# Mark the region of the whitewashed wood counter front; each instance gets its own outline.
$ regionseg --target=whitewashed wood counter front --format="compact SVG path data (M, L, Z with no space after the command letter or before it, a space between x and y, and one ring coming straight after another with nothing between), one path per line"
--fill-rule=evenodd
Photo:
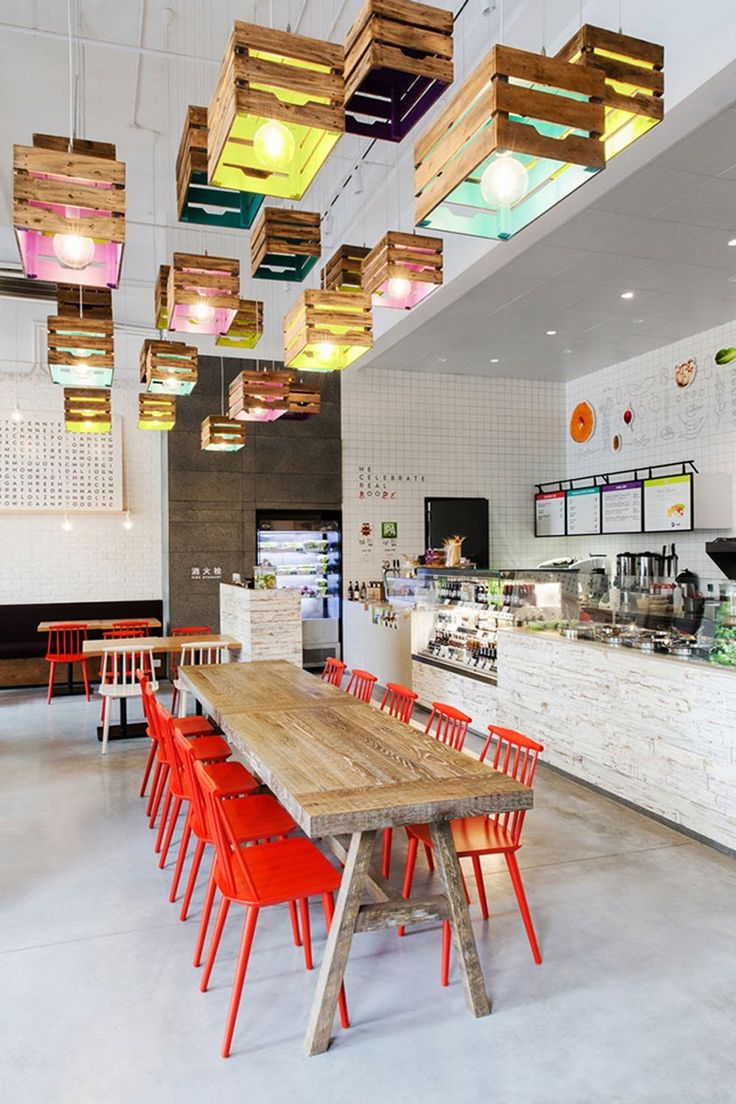
M545 745L544 761L726 847L736 850L736 671L587 642L571 641L555 634L508 630L498 633L498 685L471 680L458 673L413 662L413 686L422 701L447 700L473 715L473 728L480 732L492 721L521 731Z
M268 589L252 590L229 584L220 584L220 632L231 635L243 643L240 657L231 657L242 661L283 659L301 666L302 660L302 640L301 599L298 591L290 589Z

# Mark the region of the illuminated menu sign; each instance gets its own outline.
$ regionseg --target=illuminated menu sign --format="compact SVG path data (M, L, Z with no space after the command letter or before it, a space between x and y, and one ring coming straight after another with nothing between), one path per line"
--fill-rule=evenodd
M650 479L644 481L644 531L648 532L693 530L693 483L691 473Z
M566 532L565 522L566 518L566 496L563 490L543 493L535 495L535 536L539 537L550 536L564 536Z
M601 506L600 491L598 487L587 487L568 490L566 494L567 520L567 536L579 536L595 534L601 534Z
M602 534L642 532L642 482L638 480L604 485L601 490L602 500Z

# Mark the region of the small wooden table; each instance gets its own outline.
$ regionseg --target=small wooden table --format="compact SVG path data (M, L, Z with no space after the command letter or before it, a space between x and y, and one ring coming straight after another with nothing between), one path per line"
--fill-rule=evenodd
M490 1010L449 823L455 817L530 808L534 800L531 789L420 732L322 683L287 663L250 662L227 667L181 667L178 674L191 693L209 710L249 768L267 784L309 838L326 838L345 866L304 1044L310 1056L327 1050L339 993L354 933L435 919L449 919L468 1006L475 1016L486 1016ZM378 874L368 874L376 836L381 829L417 822L429 823L443 894L407 901ZM374 903L362 904L365 892Z
M161 623L159 619L147 617L137 618L102 619L77 619L69 618L65 620L42 622L37 625L37 633L48 633L51 629L61 627L65 625L72 624L81 626L88 631L104 631L112 629L114 625L129 621L136 621L140 624L144 624L149 628L161 628ZM67 686L69 695L74 693L73 670L73 663L67 663Z

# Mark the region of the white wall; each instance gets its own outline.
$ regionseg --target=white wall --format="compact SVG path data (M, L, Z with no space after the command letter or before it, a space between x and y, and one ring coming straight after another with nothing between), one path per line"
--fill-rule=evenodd
M69 514L73 527L71 532L62 531L63 515L36 513L0 513L0 604L76 601L149 600L162 599L162 444L159 433L140 431L136 428L138 387L134 376L117 380L113 392L113 416L122 418L123 450L124 503L130 510L134 528L125 531L121 514L99 515ZM62 388L49 382L44 369L18 375L0 374L0 415L7 418L18 397L23 413L61 416L63 401Z

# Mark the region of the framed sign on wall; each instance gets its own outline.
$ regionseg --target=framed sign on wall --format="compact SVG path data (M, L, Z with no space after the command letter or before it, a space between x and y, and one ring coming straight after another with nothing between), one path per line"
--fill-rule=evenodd
M50 416L31 415L18 422L8 419L0 420L0 512L121 512L123 507L121 424L119 418L114 419L111 433L71 433L66 431L62 420Z

